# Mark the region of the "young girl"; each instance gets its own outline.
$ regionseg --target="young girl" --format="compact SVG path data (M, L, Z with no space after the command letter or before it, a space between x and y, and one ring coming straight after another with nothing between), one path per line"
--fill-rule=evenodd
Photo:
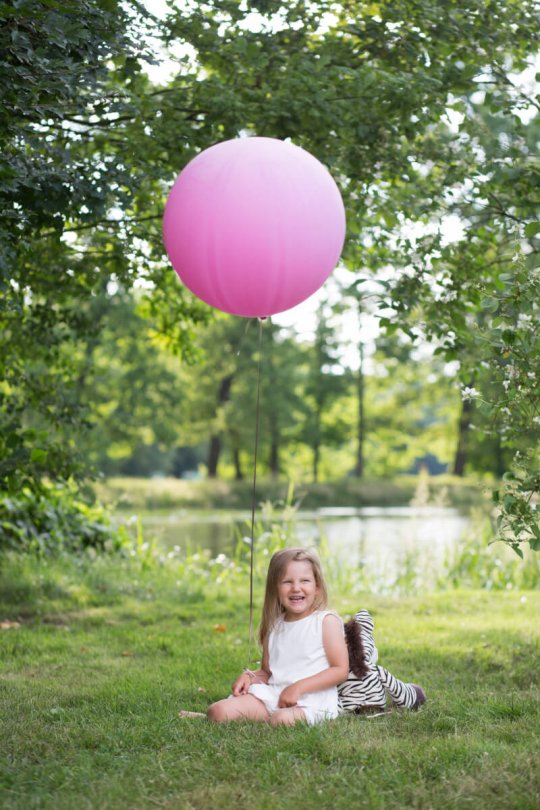
M273 725L293 725L301 720L313 724L338 716L337 685L346 679L349 671L349 660L341 618L326 609L327 593L319 561L313 553L304 549L293 548L279 551L272 556L268 570L264 603L259 637L263 651L261 668L255 672L245 671L233 684L231 696L211 705L208 710L208 718L215 722L238 720L266 721Z

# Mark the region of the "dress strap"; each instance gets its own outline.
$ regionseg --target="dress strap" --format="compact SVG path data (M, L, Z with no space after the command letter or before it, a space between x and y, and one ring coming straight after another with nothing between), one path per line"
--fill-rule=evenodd
M342 618L336 611L332 610L322 610L318 612L320 616L321 626L322 628L322 623L324 619L327 615L332 615L339 619L340 622L344 633L344 623Z

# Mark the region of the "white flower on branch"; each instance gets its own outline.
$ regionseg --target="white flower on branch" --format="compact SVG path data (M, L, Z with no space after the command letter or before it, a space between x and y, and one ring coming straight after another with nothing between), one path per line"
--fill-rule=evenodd
M526 327L532 325L532 316L526 313L518 313L517 324L520 327Z
M464 386L461 391L461 396L463 401L476 399L480 396L480 392L473 387Z

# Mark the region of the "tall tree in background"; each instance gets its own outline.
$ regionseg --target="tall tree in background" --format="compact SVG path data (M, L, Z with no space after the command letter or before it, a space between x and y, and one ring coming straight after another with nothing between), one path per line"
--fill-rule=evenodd
M270 321L265 322L260 336L258 323L224 315L219 315L195 335L195 345L201 352L199 363L183 367L179 376L183 399L182 413L179 419L182 441L186 444L208 443L207 471L210 477L216 477L225 452L227 462L233 464L235 477L240 480L252 466L256 424L257 374L259 359L259 342L261 346L260 391L260 436L259 459L262 468L277 476L279 472L280 456L297 430L297 420L303 406L302 367L305 362L305 352L295 339L284 334Z
M277 478L282 470L282 459L298 429L297 424L303 408L302 369L305 362L305 353L295 338L268 319L262 326L261 344L259 457L262 463L262 470L267 469L273 477ZM252 369L245 368L243 374L238 376L233 389L234 405L229 412L228 425L235 425L235 434L242 437L242 457L252 466L255 429L256 379L254 372L257 358L255 354L251 357Z
M86 341L84 354L81 358L77 392L77 398L85 408L90 429L80 436L79 443L95 469L101 473L133 473L150 475L157 471L167 471L172 463L173 450L179 443L181 417L184 395L180 382L180 360L161 348L160 338L140 303L141 293L134 295L119 289L115 293L104 296L103 306L106 310L99 333L93 342Z
M419 354L411 341L397 335L379 337L375 354L371 359L372 368L366 388L366 410L370 428L366 438L366 473L372 477L393 475L397 472L411 472L418 458L433 456L448 465L452 458L457 410L457 396L454 390L453 377L446 373L445 364L440 358Z
M183 367L180 377L181 385L184 395L184 402L181 421L182 444L192 445L207 441L207 454L206 462L208 477L215 478L218 474L218 469L228 431L227 426L227 414L231 407L232 388L242 366L247 367L254 351L251 324L243 319L219 314L204 330L194 337L195 345L200 352L199 363ZM237 477L241 477L241 471L237 466ZM236 444L236 436L231 443Z

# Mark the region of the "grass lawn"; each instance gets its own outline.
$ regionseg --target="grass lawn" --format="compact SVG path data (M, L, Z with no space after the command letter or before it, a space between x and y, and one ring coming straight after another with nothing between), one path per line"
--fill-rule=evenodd
M201 710L223 695L247 658L248 584L205 585L202 580L186 582L172 566L144 568L139 561L117 559L38 561L15 557L4 560L0 581L0 700L1 734L0 807L27 810L34 808L254 808L497 808L538 808L540 803L538 653L540 592L451 591L407 599L359 598L337 593L333 603L343 614L365 606L373 613L380 661L402 679L415 681L425 687L429 701L418 714L395 710L380 718L341 718L318 727L272 728L261 725L212 726L204 720L178 720L179 707Z

